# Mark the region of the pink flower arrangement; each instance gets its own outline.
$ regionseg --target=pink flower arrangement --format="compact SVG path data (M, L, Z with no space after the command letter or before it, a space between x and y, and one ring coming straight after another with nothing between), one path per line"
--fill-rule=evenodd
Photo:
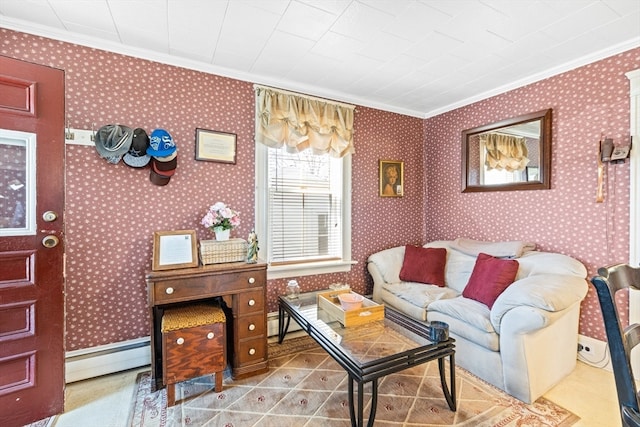
M214 205L210 206L209 210L202 219L201 224L213 231L216 229L231 230L240 225L239 213L226 206L226 204L222 202L216 202Z

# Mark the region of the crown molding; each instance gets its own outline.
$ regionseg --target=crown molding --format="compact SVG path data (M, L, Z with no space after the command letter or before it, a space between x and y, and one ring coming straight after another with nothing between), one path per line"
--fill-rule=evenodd
M433 117L504 93L574 69L579 67L640 46L640 36L582 57L533 75L442 107L426 112L402 108L397 106L352 96L311 85L299 84L285 80L253 73L244 72L184 58L176 57L172 55L124 45L124 44L70 32L60 28L54 28L8 17L2 17L1 27L70 43L170 65L258 84L271 86L282 89L353 104L423 119Z

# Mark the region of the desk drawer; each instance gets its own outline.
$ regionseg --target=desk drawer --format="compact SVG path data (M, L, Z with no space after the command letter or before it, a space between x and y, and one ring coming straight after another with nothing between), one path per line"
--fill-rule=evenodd
M265 317L263 312L255 314L249 315L236 318L237 325L236 326L236 330L240 339L257 337L260 336L266 336L266 330Z
M267 356L267 340L263 337L251 339L240 342L235 355L237 361L240 365L256 363L265 360Z
M238 305L235 308L238 314L242 314L256 312L264 312L264 292L262 288L260 290L244 292L237 295L236 304Z
M249 290L253 288L260 289L259 293L261 293L265 284L265 274L261 271L249 271L247 272L237 272L211 275L194 278L190 278L188 282L181 278L155 282L153 286L153 296L155 304L163 304L201 298L205 298L215 295L233 294L243 289Z

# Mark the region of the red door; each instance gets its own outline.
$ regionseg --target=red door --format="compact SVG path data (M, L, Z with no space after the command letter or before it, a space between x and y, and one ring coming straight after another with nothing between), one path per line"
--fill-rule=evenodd
M64 142L64 73L59 70L0 56L0 426L20 426L62 412L64 399L64 346L63 342L64 322L63 272Z

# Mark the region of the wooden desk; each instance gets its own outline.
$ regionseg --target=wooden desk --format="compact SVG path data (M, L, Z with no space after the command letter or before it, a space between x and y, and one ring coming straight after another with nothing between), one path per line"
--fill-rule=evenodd
M234 263L217 264L167 271L147 271L146 276L151 326L151 360L152 386L154 391L163 388L162 346L161 320L166 307L188 304L192 302L221 297L232 316L227 316L228 359L231 363L233 378L242 378L265 372L268 368L266 310L266 263L262 262L251 264L238 262Z

